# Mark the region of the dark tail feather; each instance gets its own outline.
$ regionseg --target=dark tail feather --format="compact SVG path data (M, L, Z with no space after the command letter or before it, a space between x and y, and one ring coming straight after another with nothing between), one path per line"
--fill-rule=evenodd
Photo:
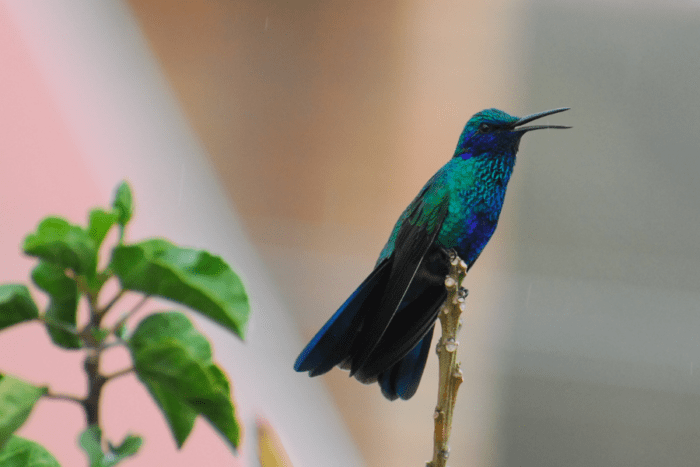
M440 307L444 301L447 294L443 284L436 286L428 287L421 295L398 312L396 317L390 324L382 339L364 365L355 375L358 380L363 382L375 380L380 373L387 371L396 364L422 341L428 332L432 332Z
M354 375L360 382L370 382L377 379L379 374L387 371L407 355L427 334L434 326L441 306L445 300L447 293L444 284L445 277L449 271L449 261L445 252L440 249L435 249L426 256L407 293L404 301L385 331L381 339L363 365ZM354 345L361 343L359 335Z
M415 393L419 385L424 370L431 345L434 328L433 326L421 341L402 359L393 366L379 376L378 381L383 395L388 399L393 401L400 397L401 399L406 400L410 399Z
M351 347L360 329L365 313L372 312L375 308L371 306L362 307L366 302L370 303L376 298L380 300L387 282L391 268L388 260L383 260L319 331L299 355L293 368L299 372L309 371L311 377L325 373L346 359L349 355Z

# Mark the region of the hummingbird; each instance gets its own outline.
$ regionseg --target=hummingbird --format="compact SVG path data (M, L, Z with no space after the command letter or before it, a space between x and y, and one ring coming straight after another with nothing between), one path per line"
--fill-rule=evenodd
M447 295L444 283L450 264L450 251L454 252L471 268L495 231L522 136L529 131L544 129L565 129L571 127L555 125L525 125L537 119L565 111L570 108L559 108L519 118L493 108L476 113L465 125L452 158L432 176L400 216L379 256L374 269L317 333L299 355L294 365L296 372L308 372L311 377L324 374L336 366L350 371L350 376L366 384L378 382L382 393L388 400L409 399L415 394L425 367L439 310Z

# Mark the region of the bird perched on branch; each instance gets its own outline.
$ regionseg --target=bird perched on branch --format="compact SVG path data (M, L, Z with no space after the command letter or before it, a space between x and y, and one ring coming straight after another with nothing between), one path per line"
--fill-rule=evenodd
M385 397L391 400L408 399L416 392L424 369L439 309L446 297L444 281L449 269L449 250L453 250L471 267L495 231L521 138L527 132L540 129L564 129L570 127L554 125L522 126L532 121L569 109L560 108L518 118L496 109L488 109L475 114L467 123L459 139L454 155L425 185L399 218L372 272L312 339L297 358L294 369L315 376L325 373L337 365L350 371L350 375L367 384L378 382Z

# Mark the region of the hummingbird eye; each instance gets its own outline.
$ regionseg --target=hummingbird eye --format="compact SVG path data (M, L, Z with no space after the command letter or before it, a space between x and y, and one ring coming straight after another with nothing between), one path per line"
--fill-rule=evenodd
M481 125L480 123L479 130L480 132L484 133L492 131L494 127L491 125L486 123L482 123Z

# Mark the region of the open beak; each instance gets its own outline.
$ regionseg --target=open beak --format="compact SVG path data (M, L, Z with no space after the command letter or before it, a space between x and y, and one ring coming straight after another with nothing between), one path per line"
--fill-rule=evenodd
M559 108L550 110L526 116L521 118L513 124L513 131L519 131L524 132L534 130L551 128L552 129L566 129L571 128L570 126L550 125L539 125L517 128L523 125L540 118L562 112L571 109L569 108Z

